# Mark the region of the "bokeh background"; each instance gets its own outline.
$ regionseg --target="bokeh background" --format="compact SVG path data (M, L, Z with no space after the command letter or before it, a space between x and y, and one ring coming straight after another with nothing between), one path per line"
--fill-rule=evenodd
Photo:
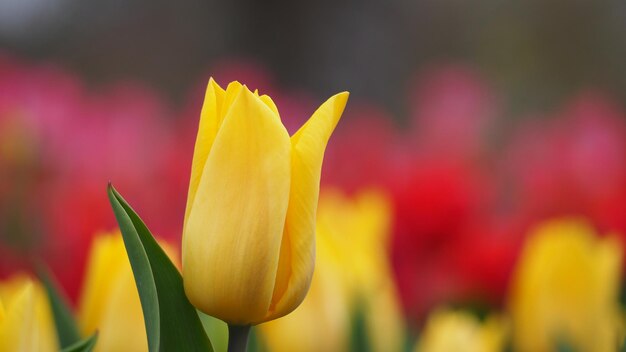
M482 1L243 1L151 1L3 0L0 5L0 272L4 278L31 268L34 261L47 262L73 302L79 306L89 249L96 234L116 228L104 189L111 180L159 236L177 246L180 236L193 146L204 89L210 76L223 86L236 79L274 97L289 132L294 132L326 97L343 90L351 91L349 106L327 150L322 180L321 231L351 244L339 251L321 249L323 257L360 247L361 253L348 261L320 259L330 272L341 272L339 282L355 281L347 300L320 300L350 307L344 320L334 320L345 341L316 350L340 350L356 346L361 336L373 346L381 346L369 333L360 334L362 315L384 316L390 310L394 322L368 331L399 329L402 348L414 348L417 337L437 331L478 331L483 328L523 350L543 350L519 344L519 327L538 318L536 326L560 326L557 340L576 346L606 346L585 340L592 326L572 327L569 321L619 321L612 325L611 346L616 346L624 331L620 304L622 243L626 237L626 2L616 0ZM563 259L559 249L542 264L534 264L528 243L534 233L565 233L567 238L584 237L580 257L592 257L596 247L610 239L619 265L606 269L594 269L583 258ZM575 315L597 293L584 290L607 285L599 308ZM542 310L546 302L571 302L540 317L521 317L517 312ZM554 275L544 279L524 279L535 265ZM576 299L534 297L554 289L563 295L576 291ZM272 333L267 330L258 343L279 351ZM371 308L363 297L383 297L382 308ZM600 271L601 284L579 273ZM437 351L436 343L423 342L417 349ZM567 277L561 287L555 277Z

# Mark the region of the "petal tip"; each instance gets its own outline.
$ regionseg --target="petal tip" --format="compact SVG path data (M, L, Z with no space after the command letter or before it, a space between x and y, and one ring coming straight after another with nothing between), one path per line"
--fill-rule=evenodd
M348 91L344 91L334 95L332 98L334 98L337 102L342 103L340 104L344 106L346 105L349 98L350 93Z
M347 104L349 96L349 92L345 91L336 94L329 99L328 101L332 101L334 106L337 121L338 120L339 120Z
M250 90L246 84L243 84L242 87L240 94L242 94L242 97L246 97L244 98L249 99L257 98L257 96Z
M209 77L208 86L212 87L211 86L215 88L219 88L220 90L224 90L223 89L212 76Z

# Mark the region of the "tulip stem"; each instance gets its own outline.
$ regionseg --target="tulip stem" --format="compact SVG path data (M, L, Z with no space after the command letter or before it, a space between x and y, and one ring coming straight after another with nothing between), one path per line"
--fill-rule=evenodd
M227 352L245 352L247 349L248 339L250 331L251 326L249 325L244 326L234 325L228 325L229 330L228 347Z

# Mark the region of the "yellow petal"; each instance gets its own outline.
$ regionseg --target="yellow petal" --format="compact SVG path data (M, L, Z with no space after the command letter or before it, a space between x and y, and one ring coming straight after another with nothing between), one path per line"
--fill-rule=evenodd
M261 97L260 95L260 100L266 104L278 117L279 115L278 109L277 107L271 98L267 95L262 95Z
M95 349L96 352L117 351L135 351L137 352L148 351L147 337L140 299L137 291L133 275L129 267L118 275L112 287L107 301L102 303L106 308L100 319L98 342Z
M291 187L286 222L280 252L280 258L277 276L270 311L265 320L275 319L289 313L301 303L305 296L309 287L313 271L315 258L315 218L318 199L321 169L324 152L328 141L347 103L348 93L344 92L333 96L320 106L312 116L291 139L292 149L292 162Z
M341 274L333 264L324 241L318 241L318 259L309 291L301 305L287 316L259 325L260 337L271 352L289 352L294 351L305 352L328 351L349 351L349 334L351 310L350 302L343 289L343 278Z
M239 82L235 81L230 83L225 91L211 78L208 85L202 110L194 151L185 217L185 225L189 215L190 209L193 202L206 160L213 144L217 133L223 121L224 117L232 105L235 98L239 93L243 87Z
M58 351L58 346L52 316L47 296L40 284L24 274L18 274L5 281L0 282L0 298L5 304L5 315L0 324L0 351Z
M618 297L622 265L622 244L614 237L598 237L592 225L585 220L573 218L551 220L537 226L528 237L519 259L512 280L509 307L514 326L513 343L518 350L529 351L550 350L554 343L554 336L558 332L560 338L579 351L607 351L612 350L620 334L620 330L614 318L620 314Z
M185 217L185 224L189 214L190 208L193 203L198 185L200 181L202 171L207 158L218 130L221 123L221 119L220 112L225 92L211 77L210 79L207 88L201 113L197 136L194 150L186 210Z
M232 107L235 100L241 92L244 86L237 81L232 81L227 87L222 104L218 106L219 108L218 112L222 122L229 111Z
M507 323L503 317L495 315L490 316L483 322L468 312L451 310L446 308L437 308L429 316L427 320L426 325L415 348L415 352L466 351L497 352L503 350L505 345L508 327Z
M120 232L110 234L100 234L95 237L90 254L83 288L79 306L79 322L83 335L88 336L97 330L99 334L95 351L148 351L144 320L139 297L133 277L132 271Z
M0 350L5 351L31 351L35 350L36 344L36 335L32 336L30 335L35 332L35 313L34 308L35 300L33 287L30 283L22 288L8 304L6 317L2 323L0 330Z
M291 156L289 135L277 115L244 86L234 101L219 130L207 159L186 226L183 241L183 274L186 293L191 302L203 312L234 324L248 324L265 316L270 304L275 279L281 240L289 198Z
M119 232L117 236L105 234L100 234L96 235L89 254L84 283L81 292L79 303L79 312L78 316L81 329L85 335L91 334L99 328L101 319L107 308L106 302L109 300L109 294L115 285L120 273L124 271L126 265L130 270L130 265L127 260L123 241Z
M1 325L5 317L5 310L4 305L1 299L0 302L0 323Z

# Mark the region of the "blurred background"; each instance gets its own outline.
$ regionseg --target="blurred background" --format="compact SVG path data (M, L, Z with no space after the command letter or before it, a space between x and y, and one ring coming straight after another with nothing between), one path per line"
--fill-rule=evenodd
M510 103L507 108L523 112L553 106L582 88L602 87L623 101L626 97L626 75L622 67L626 53L625 22L626 4L616 0L603 0L594 2L557 0L503 3L489 0L468 3L464 1L423 1L349 2L319 1L304 3L274 0L265 2L247 1L147 1L5 0L0 6L0 43L6 50L34 60L55 63L79 75L90 85L100 85L121 79L138 79L179 102L192 84L197 84L216 65L238 59L250 61L269 70L280 85L290 90L301 89L321 97L342 89L349 89L354 97L367 100L397 114L399 120L408 110L405 91L410 87L412 77L421 70L444 63L462 63L480 72Z
M565 346L604 351L621 345L625 325L621 308L622 250L626 232L626 2L614 0L483 1L251 1L153 1L3 0L0 6L0 272L6 279L42 260L49 264L74 304L79 306L92 239L101 231L113 231L115 224L104 190L111 180L157 235L177 246L180 237L191 159L203 93L210 76L224 87L235 79L274 97L286 126L292 134L326 98L339 91L351 91L350 102L328 148L323 172L318 237L328 239L319 244L318 269L350 287L336 293L314 279L312 292L323 292L329 317L312 308L301 308L302 325L322 324L312 318L333 320L337 345L316 346L320 339L299 337L295 341L309 341L312 350L363 350L361 342L375 350L456 351L452 336L473 336L477 351L501 350L510 345L522 351L540 351ZM269 328L259 330L259 345L272 350L294 350L285 337ZM396 323L362 326L368 315ZM345 251L357 251L353 258L332 258ZM600 339L594 326L613 333ZM396 342L373 336L379 331ZM596 268L594 262L617 262ZM336 306L352 307L338 314ZM545 307L562 302L560 309Z

